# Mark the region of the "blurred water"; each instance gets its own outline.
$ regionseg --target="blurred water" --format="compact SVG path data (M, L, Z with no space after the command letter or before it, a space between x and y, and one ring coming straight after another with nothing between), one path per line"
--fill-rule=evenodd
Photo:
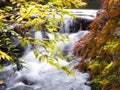
M24 68L20 71L16 71L14 74L14 67L11 66L5 67L5 71L0 71L0 79L4 80L4 82L1 87L0 85L0 90L91 90L91 87L84 84L87 82L88 82L89 76L89 74L87 73L77 72L79 71L75 70L74 69L75 75L76 76L68 76L64 71L60 70L59 71L54 67L45 62L40 62L35 58L32 48L31 50L32 46L30 44L22 57L27 63L24 63L25 68ZM75 33L72 33L70 32L72 28L70 28L71 23L73 23L73 18L69 17L63 24L66 26L62 26L62 23L61 26L60 33L67 33L70 40L63 44L64 43L59 42L58 41L57 46L59 46L64 54L67 55L73 55L73 44L79 39L89 32L90 31L79 31ZM65 60L58 59L59 64L63 66L66 65L67 65L71 68L77 63L80 58L77 58L73 60L68 62L69 61ZM34 37L37 38L42 39L43 37L43 33L40 31L34 32L33 30L34 34ZM54 39L54 35L46 32L47 36L44 36L45 38ZM77 9L76 12L77 13L78 13ZM84 16L83 18L85 18ZM86 19L88 19L87 17Z
M11 76L7 77L8 76L4 77L9 79L6 80L7 86L8 88L5 90L90 90L91 88L89 86L85 85L85 82L87 82L89 77L89 75L88 73L84 73L78 72L75 70L74 69L75 75L76 76L67 76L65 72L61 70L59 71L54 67L50 65L45 62L38 62L36 58L35 58L32 50L30 50L25 56L24 54L22 58L27 61L27 65L26 63L25 66L27 68L24 68L20 71L15 72L15 74L14 75L12 71L11 74ZM65 47L70 43L72 43L72 44L69 45L72 46L73 43L74 42L80 38L85 34L89 32L87 31L80 31L80 32L72 34L69 35L70 39L72 40L67 43L60 46L64 52ZM70 62L65 61L67 60L59 60L60 65L69 65L71 69L71 67L76 63L77 63L78 59L76 59ZM36 33L36 37L37 35L38 38L40 34L37 31ZM68 49L67 53L71 52L71 49ZM7 69L5 69L9 72L11 70ZM37 34L38 34L39 34L38 37Z

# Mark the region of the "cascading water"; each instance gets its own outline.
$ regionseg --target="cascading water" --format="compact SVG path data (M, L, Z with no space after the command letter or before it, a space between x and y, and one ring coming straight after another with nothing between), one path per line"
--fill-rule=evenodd
M63 23L56 23L56 25L60 27L59 32L62 33L71 33L78 32L80 30L88 30L88 25L93 21L96 16L97 10L91 10L79 9L81 10L77 9L71 9L71 13L72 11L76 16L76 18L73 18L67 15L64 16L64 18L65 18Z
M29 46L25 53L22 57L27 63L24 64L25 68L24 68L20 71L16 71L14 74L14 69L11 65L7 67L5 67L5 71L0 71L0 79L4 80L3 84L0 84L0 90L91 90L90 86L85 85L86 82L88 82L89 74L87 73L78 72L75 70L74 69L75 75L76 76L67 76L65 72L61 70L59 71L54 67L50 65L45 62L40 62L35 58L32 48L31 50L31 46ZM76 33L68 34L70 39L70 41L65 43L65 44L58 42L58 44L57 44L62 50L65 55L71 55L73 54L72 49L72 47L75 41L76 41L82 37L90 31L80 31L76 30L79 31ZM71 33L71 24L69 23L73 23L74 20L70 18L69 18L63 23L65 24L64 29L63 29L62 25L61 28L60 33ZM59 60L60 65L68 65L71 69L72 67L72 66L76 64L79 59L80 58L77 58L73 60L68 62L69 61L63 60ZM44 37L43 37L43 33L45 34L44 32L35 32L35 37L37 38L53 38L53 35L48 33L47 34L49 36L44 35Z

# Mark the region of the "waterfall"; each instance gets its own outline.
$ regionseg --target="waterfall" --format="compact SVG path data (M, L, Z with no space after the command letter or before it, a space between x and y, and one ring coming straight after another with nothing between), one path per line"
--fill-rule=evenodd
M75 74L75 76L67 76L65 72L61 70L59 71L54 67L45 62L40 62L36 59L34 55L33 50L32 50L28 47L29 50L28 51L25 55L22 56L22 59L26 60L28 62L23 65L27 68L24 68L20 71L16 71L15 74L12 68L11 70L11 67L6 69L6 71L4 72L0 72L0 78L4 78L5 79L5 83L7 87L8 88L2 90L89 90L92 89L88 86L84 84L88 81L89 75L88 73L76 72L78 71L74 70ZM60 45L63 47L59 47L63 50L63 53L68 45L70 46L68 47L72 47L73 43L80 38L85 34L89 32L87 31L80 31L77 33L69 34L70 40L69 42L65 42L67 43ZM68 65L71 69L72 67L72 66L76 64L79 59L78 57L77 59L73 60L69 62L68 62L65 60L59 60L60 65ZM42 37L41 35L43 34L39 34L42 32L35 32L35 36L36 38L40 38ZM71 48L67 48L67 53L71 53ZM52 35L50 34L48 34L49 38L52 38ZM59 45L59 41L58 44L56 45ZM4 73L4 75L2 74ZM0 89L1 90L3 89Z
M89 78L89 73L85 73L79 72L76 70L74 70L75 74L74 76L68 76L64 71L60 70L58 70L54 67L45 62L40 62L35 58L32 48L31 50L32 46L30 45L29 45L21 59L23 59L27 62L25 63L24 64L25 68L24 68L20 71L16 71L14 74L14 68L16 67L11 67L11 65L7 67L5 67L5 71L0 71L0 79L4 80L3 84L0 84L0 90L91 90L91 87L87 85L85 85L86 81L87 83ZM70 41L66 41L65 43L58 42L57 45L58 46L59 46L64 54L65 55L73 55L73 51L72 53L73 48L73 44L79 39L89 32L89 31L85 30L88 29L83 25L85 24L92 21L94 18L90 17L92 15L84 17L78 15L82 13L77 11L77 10L73 11L78 14L76 19L66 16L65 21L64 23L58 23L59 26L60 24L60 28L59 32L62 33L67 33L69 38L70 38ZM38 31L34 32L34 30L31 30L31 32L33 32L35 38L43 39L44 38L54 39L54 35L50 33L42 31ZM79 58L75 58L75 59L68 62L67 60L62 60L58 59L59 64L62 66L68 65L70 69L71 68L81 59ZM83 20L83 21L81 24L80 22ZM84 28L84 31L81 30ZM84 24L82 23L85 22ZM84 14L83 12L82 14ZM78 27L75 27L76 26Z
M95 19L96 15L96 14L98 10L91 10L79 9L81 10L77 9L70 9L70 11L76 15L76 18L70 17L69 15L65 15L64 18L64 22L62 23L56 23L56 25L60 27L59 32L62 33L71 33L78 32L80 30L88 30L89 28L88 27L91 22Z

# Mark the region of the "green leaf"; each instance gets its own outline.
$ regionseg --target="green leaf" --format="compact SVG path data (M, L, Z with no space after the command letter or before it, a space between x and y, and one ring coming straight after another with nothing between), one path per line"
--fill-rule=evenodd
M37 32L39 29L39 28L38 24L36 24L35 23L34 28Z
M34 48L34 51L33 51L36 58L38 57L39 53L36 48L35 50Z
M74 72L70 70L68 66L63 66L61 67L62 69L63 70L67 73L65 74L69 75L74 76Z
M59 64L54 62L53 60L49 60L50 65L55 66L59 71L61 68Z
M3 72L4 69L2 65L0 65L0 70L2 70Z

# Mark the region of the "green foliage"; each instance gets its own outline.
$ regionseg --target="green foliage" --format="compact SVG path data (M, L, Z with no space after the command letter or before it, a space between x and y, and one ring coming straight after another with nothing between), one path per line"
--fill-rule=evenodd
M11 37L15 37L19 40L23 39L22 38L20 35L13 30L8 27L8 24L6 24L1 21L0 24L0 62L2 62L2 60L7 60L14 64L16 63L16 61L20 55L20 51L16 48L15 47L13 43L13 38ZM1 70L3 68L1 64Z
M63 22L64 18L64 15L68 14L69 15L73 17L75 17L74 13L73 15L69 10L64 9L65 7L66 6L70 8L73 3L76 7L77 7L85 5L81 0L49 0L45 5L41 4L44 3L44 0L12 0L6 1L8 0L2 0L1 3L6 4L3 6L1 6L0 11L0 39L1 37L0 44L0 60L5 59L5 58L8 60L12 60L12 63L18 65L16 66L20 66L17 61L19 56L19 52L16 50L14 45L12 41L12 37L15 37L20 43L24 48L24 46L26 47L30 44L33 46L35 57L41 61L44 61L56 67L60 70L65 70L67 74L73 75L73 72L70 71L68 67L64 66L65 67L60 66L58 62L58 59L64 59L64 57L61 51L60 50L56 52L55 51L57 47L56 48L56 44L59 40L60 41L64 42L64 40L68 40L68 38L66 35L62 35L58 33L54 33L57 32L59 27L54 25L57 22ZM55 35L54 36L55 39L43 39L33 38L32 34L29 31L29 29L33 26L36 31L44 30ZM15 28L10 29L10 26L12 26ZM3 49L6 48L5 52L4 53Z
M81 50L82 59L79 64L74 67L80 69L80 66L82 62L86 63L86 60L88 60L87 68L91 70L91 82L94 89L92 90L119 90L120 88L120 67L120 33L119 35L120 29L120 1L118 0L105 0L103 4L103 6L101 10L99 11L97 16L93 23L90 26L91 30L89 34L89 35L86 36L82 38L83 39L78 41L75 47L76 52L78 52L77 49L78 46ZM82 40L87 40L85 41Z

